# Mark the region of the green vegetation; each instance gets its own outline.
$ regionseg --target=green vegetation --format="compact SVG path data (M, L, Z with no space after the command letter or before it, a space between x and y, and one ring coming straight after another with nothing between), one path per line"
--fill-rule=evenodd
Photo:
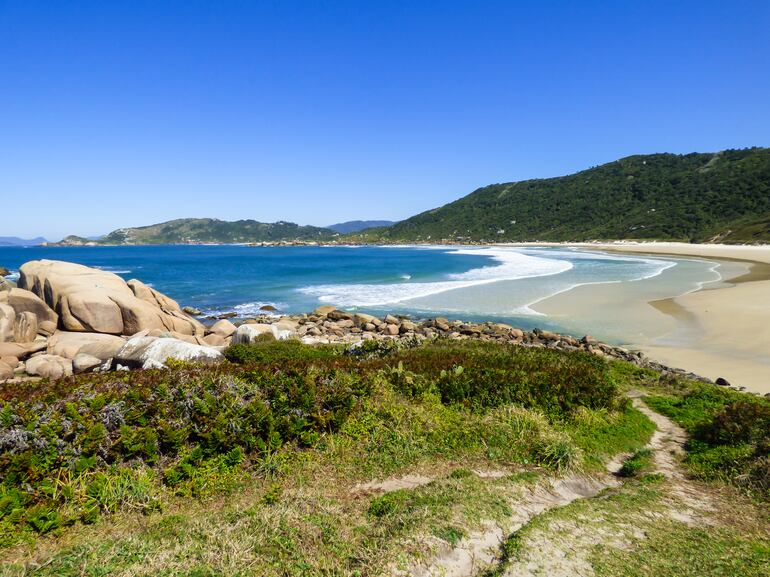
M696 477L707 480L717 479L729 482L753 492L766 496L770 495L770 399L745 395L728 389L692 383L686 386L677 383L663 389L666 394L651 397L647 400L650 407L670 417L687 431L691 437L686 446L687 454L685 464Z
M767 532L765 513L735 496L709 499L709 507L691 519L687 518L688 506L678 501L668 481L662 475L644 475L627 481L620 489L606 491L597 498L578 500L567 506L549 511L511 535L502 547L500 563L486 573L485 577L512 574L560 575L594 574L598 577L639 577L652 575L666 577L761 577L770 572L770 536Z
M625 460L618 474L622 477L635 477L644 472L649 471L652 465L652 451L648 448L644 448L635 452L632 456Z
M695 528L665 515L674 498L661 474L650 474L650 454L644 448L654 429L652 423L625 399L630 388L648 388L695 431L711 418L711 443L761 444L763 411L731 406L750 397L685 381L662 379L650 371L580 353L469 341L438 340L426 344L368 345L353 349L305 346L298 342L269 341L227 349L228 362L212 368L176 362L170 369L73 377L56 382L0 386L0 537L5 559L0 575L177 575L362 576L391 574L491 526L506 526L513 512L552 477L602 473L609 459L627 452L624 486L541 515L507 541L500 564L489 575L504 574L503 568L523 561L543 543L543 531L582 551L598 575L619 576L646 566L651 574L674 575L700 547L705 560L692 564L704 575L730 574L760 575L770 540L757 528L717 519ZM619 535L624 545L617 550L599 551L596 535Z
M337 348L314 348L295 342L268 342L246 347L231 347L226 356L242 363L210 368L180 364L171 370L85 376L59 382L1 388L0 526L5 544L12 543L20 534L53 532L78 522L91 523L104 513L129 510L147 513L160 509L169 495L202 497L235 487L243 473L274 474L282 468L282 459L311 450L334 457L337 467L354 467L356 476L390 473L426 458L452 458L476 454L478 458L540 466L557 471L600 462L622 444L648 437L651 430L625 402L604 361L588 355L516 347L438 342L426 347L359 351L354 355ZM607 432L616 428L631 436L612 443ZM607 440L600 448L592 442L598 437ZM356 455L348 462L343 446Z
M146 244L213 243L235 243L288 241L295 240L314 241L329 240L335 237L336 233L329 229L310 226L301 226L290 222L262 223L254 220L224 221L208 218L201 219L178 219L158 224L134 228L126 228L115 230L95 243L103 245ZM68 237L70 243L81 244L89 241L75 237Z
M393 221L381 220L369 220L365 221L359 220L338 223L325 227L341 234L357 233L367 229L387 227L395 223Z
M770 148L752 148L712 153L636 155L567 176L490 185L442 207L419 214L385 229L373 229L352 237L367 241L420 241L429 242L474 240L490 242L517 241L578 241L598 239L669 239L700 243L716 238L723 242L770 241Z

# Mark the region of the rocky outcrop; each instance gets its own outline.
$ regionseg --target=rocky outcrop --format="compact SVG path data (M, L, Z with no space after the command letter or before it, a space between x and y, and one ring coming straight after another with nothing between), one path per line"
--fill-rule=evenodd
M203 335L204 329L199 322L185 314L174 300L135 280L127 282L115 274L72 263L48 260L26 262L20 269L19 286L35 294L60 316L59 327L65 331L102 333L120 335L132 335L143 330L156 329L173 331L189 335Z
M24 312L18 313L15 320L14 335L13 340L18 343L31 343L36 339L38 332L38 322L36 313L25 311Z
M78 353L72 360L73 373L78 374L92 371L98 368L102 365L103 361L97 357L84 353Z
M53 379L57 379L74 374L73 373L72 361L59 356L53 355L45 354L32 357L26 363L26 372L30 375Z
M9 290L0 292L0 304L6 304L12 307L16 313L31 312L37 316L38 322L49 321L54 323L58 323L58 315L37 295L30 291L19 288L13 288Z
M255 342L265 335L276 340L284 340L297 336L297 326L294 322L286 320L282 320L271 324L257 323L241 325L233 335L232 340L232 344L242 344Z
M160 367L168 358L216 363L223 358L220 351L208 345L225 346L236 329L231 323L222 323L204 340L205 328L200 322L185 314L176 301L138 280L125 281L117 275L77 264L58 261L42 260L25 263L20 270L20 287L5 287L0 293L0 357L2 364L1 379L16 373L55 379L73 374L109 368L120 351L124 365ZM143 341L132 340L130 348L125 337L138 335Z
M5 342L13 341L16 312L9 304L0 303L0 343Z
M13 368L7 363L3 361L0 361L0 381L8 380L14 378L15 374Z
M75 358L79 354L87 354L103 361L113 358L126 342L126 339L118 336L96 333L85 333L58 331L48 340L48 353L71 359Z
M42 340L31 343L23 344L10 342L4 343L0 343L0 357L14 357L22 360L27 358L33 354L46 350L47 346L46 341Z
M114 356L115 363L136 368L158 368L164 366L168 359L211 364L221 362L224 358L221 352L211 347L198 345L184 342L177 339L146 336L137 336L128 340L125 344Z
M213 324L207 331L208 334L213 334L218 335L224 339L232 336L236 332L237 328L233 323L226 319L222 319Z

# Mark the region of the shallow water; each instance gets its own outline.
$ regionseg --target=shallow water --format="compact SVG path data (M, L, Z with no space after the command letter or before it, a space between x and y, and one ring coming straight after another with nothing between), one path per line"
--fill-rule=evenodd
M640 302L679 295L720 279L719 263L695 259L619 255L567 248L475 247L260 247L231 246L138 246L134 247L0 247L0 265L15 270L25 261L43 258L72 261L109 270L127 279L138 278L175 298L183 305L195 306L210 315L232 310L244 317L257 314L263 305L274 305L280 313L306 312L324 303L376 313L395 312L424 316L442 315L470 320L495 319L527 328L540 327L580 334L587 332L618 342L629 331L607 315L600 305L571 319L538 313L538 303L551 296L569 291L575 287L614 284Z

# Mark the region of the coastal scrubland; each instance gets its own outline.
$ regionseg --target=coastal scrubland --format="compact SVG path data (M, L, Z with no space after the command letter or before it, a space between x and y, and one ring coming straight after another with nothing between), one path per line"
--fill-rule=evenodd
M506 529L487 562L460 574L512 574L547 541L557 549L562 524L593 535L576 541L576 559L598 575L631 575L642 566L656 574L689 575L675 570L699 554L698 575L761 575L768 568L767 451L770 427L766 400L584 353L489 343L437 339L431 342L366 342L359 347L305 345L292 341L230 346L227 362L213 367L170 362L168 369L87 375L0 388L2 575L353 575L428 574L456 550L466 550L495 527ZM518 529L509 522L536 495L548 495L559 481L579 484L605 483L606 491L574 496L571 504L554 501ZM691 434L682 459L660 473L655 462L668 453L655 442L660 430L648 406L670 416ZM710 505L702 510L680 500L684 483ZM622 548L606 536L623 533ZM620 458L617 478L606 472ZM740 519L729 511L739 504Z

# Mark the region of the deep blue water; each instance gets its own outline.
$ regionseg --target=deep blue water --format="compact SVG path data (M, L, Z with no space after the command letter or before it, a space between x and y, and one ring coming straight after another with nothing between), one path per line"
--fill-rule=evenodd
M490 257L450 254L446 251L367 247L272 247L167 245L163 246L86 247L0 247L0 265L15 271L25 262L36 259L46 259L70 261L111 271L126 279L137 278L178 300L183 305L189 305L208 310L228 310L240 305L244 314L252 313L262 304L273 304L288 312L304 312L318 306L317 298L297 292L296 288L317 285L360 283L384 284L402 282L407 274L412 282L436 280L447 274L460 273L491 263Z

